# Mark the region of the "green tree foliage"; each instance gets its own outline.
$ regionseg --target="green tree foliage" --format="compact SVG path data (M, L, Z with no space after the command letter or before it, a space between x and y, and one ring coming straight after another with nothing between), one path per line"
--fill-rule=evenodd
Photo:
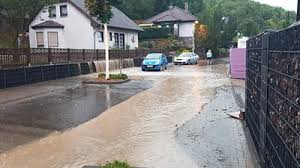
M97 17L97 19L103 23L109 23L110 19L112 18L113 14L111 10L111 5L117 5L121 3L123 1L121 0L85 0L86 7L89 9L91 15Z
M231 46L231 44L237 40L237 33L246 36L253 36L267 29L281 29L288 26L294 22L296 16L295 12L288 12L281 8L273 7L249 0L127 0L120 5L116 6L126 13L130 18L139 20L148 18L167 9L170 4L175 5L184 9L184 2L188 1L189 5L189 10L191 13L199 18L200 23L206 25L208 31L206 40L195 40L203 42L200 46L205 46L206 49L210 48L216 50L219 48L227 48ZM223 16L227 18L226 22L222 20Z
M212 49L215 53L215 55L218 55L219 49L222 48L227 48L231 46L237 39L238 34L249 37L254 36L263 31L269 29L282 29L292 24L295 20L296 12L288 12L281 8L277 8L251 1L252 0L204 0L205 7L201 14L197 15L201 23L206 25L208 29L208 34L207 39L203 41L201 46L204 46L205 49Z
M126 14L132 19L137 19L137 20L141 19L145 19L153 15L154 7L155 0L123 0L122 3L117 4L116 7L122 11Z
M10 30L11 38L13 38L11 46L15 46L16 44L17 35L24 32L28 30L29 25L32 20L43 7L49 5L53 3L58 2L58 0L0 0L0 17L4 19L8 25Z

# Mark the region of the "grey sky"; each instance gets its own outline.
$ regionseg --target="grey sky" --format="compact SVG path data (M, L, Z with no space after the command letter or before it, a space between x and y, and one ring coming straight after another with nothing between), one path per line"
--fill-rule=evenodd
M273 6L276 6L281 7L288 10L295 11L297 10L297 0L253 0L255 1L266 4Z

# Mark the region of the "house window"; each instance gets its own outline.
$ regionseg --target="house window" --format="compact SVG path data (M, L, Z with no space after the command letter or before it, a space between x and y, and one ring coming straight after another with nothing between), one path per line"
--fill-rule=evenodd
M125 35L124 34L120 34L120 48L124 49L125 47Z
M113 40L112 32L109 33L110 41L114 41Z
M60 16L62 17L66 17L68 15L67 6L68 5L61 5L60 8Z
M104 36L103 32L98 32L98 38L99 42L104 42Z
M50 6L49 9L49 17L51 18L55 18L56 16L56 6Z
M36 32L36 36L37 46L39 48L44 48L44 36L43 32Z
M49 48L54 47L59 47L58 40L58 32L48 32L48 46Z
M119 48L119 34L118 33L114 33L115 43L115 47L118 48Z

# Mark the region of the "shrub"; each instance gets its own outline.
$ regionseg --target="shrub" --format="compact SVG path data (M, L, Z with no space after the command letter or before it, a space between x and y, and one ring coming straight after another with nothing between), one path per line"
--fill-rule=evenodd
M131 168L127 162L117 161L115 161L111 163L109 162L104 166L101 168Z
M128 79L128 76L126 74L120 73L118 74L111 74L110 73L109 78L115 80L119 79L124 80ZM98 79L105 79L106 74L105 73L101 73L98 75Z

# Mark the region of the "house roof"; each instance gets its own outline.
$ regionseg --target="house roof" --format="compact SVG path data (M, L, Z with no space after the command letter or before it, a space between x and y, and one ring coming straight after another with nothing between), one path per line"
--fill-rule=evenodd
M48 21L46 21L39 24L35 25L32 26L33 29L46 28L64 28L64 26L54 21L50 20Z
M170 22L178 21L181 22L193 22L197 20L197 17L180 8L176 6L175 6L171 8L150 18L146 20L146 23L153 23Z
M143 31L137 24L122 12L118 9L114 7L112 7L112 10L113 16L111 19L109 24L107 25L110 27L124 29L138 31ZM90 13L89 11L86 7L84 1L85 0L69 0L69 2L70 2L82 12L92 20L94 26L98 26L102 24L96 17L93 17L88 14Z

